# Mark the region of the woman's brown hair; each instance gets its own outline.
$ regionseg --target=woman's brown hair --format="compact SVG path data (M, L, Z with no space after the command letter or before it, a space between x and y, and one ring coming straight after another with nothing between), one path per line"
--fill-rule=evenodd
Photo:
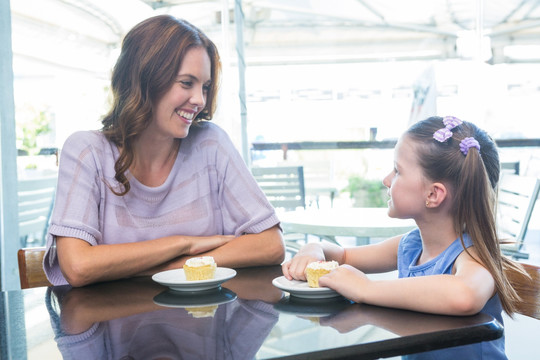
M129 31L123 41L120 55L113 70L111 82L113 101L110 111L102 120L102 131L106 138L120 148L120 155L115 164L115 178L123 189L119 191L111 190L116 194L122 196L128 193L130 185L125 173L131 165L136 155L134 143L151 122L153 117L154 105L172 86L180 68L183 58L191 48L201 47L207 50L211 63L211 84L207 94L206 106L193 121L195 125L201 121L212 119L217 103L217 95L221 69L220 60L216 46L203 32L188 22L168 15L161 15L146 19Z
M520 266L513 261L501 255L496 226L496 213L497 189L500 173L500 164L497 146L491 137L484 131L472 123L466 121L451 130L453 136L442 142L435 140L433 136L436 131L445 127L442 117L430 117L411 126L405 135L417 143L419 165L423 168L424 175L431 180L444 183L450 187L453 200L454 228L467 252L463 240L463 234L468 233L477 252L479 259L477 259L493 276L503 309L509 314L515 312L515 305L519 301L519 297L506 276L506 270L511 269L523 272ZM473 147L464 155L460 149L460 144L463 138L472 137L480 144L480 151Z

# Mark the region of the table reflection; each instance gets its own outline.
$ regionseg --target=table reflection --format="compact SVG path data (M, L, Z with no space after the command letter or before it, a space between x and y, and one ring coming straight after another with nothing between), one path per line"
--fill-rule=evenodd
M281 298L281 292L274 288L260 289L266 282L249 287L253 280L248 272L240 271L238 278L227 282L227 286L195 295L173 292L149 279L135 279L106 283L80 288L65 286L49 288L47 295L47 304L58 347L64 359L253 359L265 339L278 320L278 313L269 301L274 302ZM238 298L235 288L242 294L243 298Z
M272 285L272 279L281 276L281 267L238 269L236 277L224 283L221 288L194 294L174 292L148 278L133 279L104 283L80 288L72 288L68 286L52 287L46 290L45 304L49 313L56 343L64 359L274 359L278 358L297 359L335 359L342 358L371 359L417 353L414 358L435 354L426 351L441 349L436 355L436 359L455 358L457 346L496 339L502 335L502 328L496 320L484 314L466 317L441 316L353 303L341 296L325 299L312 299L296 298ZM467 354L466 345L459 355Z

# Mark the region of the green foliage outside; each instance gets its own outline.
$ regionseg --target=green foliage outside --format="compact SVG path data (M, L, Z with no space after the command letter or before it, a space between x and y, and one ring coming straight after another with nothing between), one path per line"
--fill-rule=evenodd
M348 178L348 185L341 192L348 192L351 199L353 199L353 207L386 207L388 198L387 192L387 188L383 185L381 180L372 180L361 177L357 175L353 175Z
M51 131L49 113L42 110L40 111L34 111L32 117L18 126L17 133L17 139L20 145L19 145L21 149L28 151L29 154L34 154L37 150L37 140L38 136L47 134Z

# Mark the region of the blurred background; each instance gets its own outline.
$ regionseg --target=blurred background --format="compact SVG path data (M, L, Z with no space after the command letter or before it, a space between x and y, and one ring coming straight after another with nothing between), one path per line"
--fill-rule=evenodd
M539 114L540 94L540 7L536 1L510 0L479 1L443 0L338 0L208 1L186 0L11 0L12 37L15 111L19 178L56 168L53 160L45 161L44 156L61 148L67 136L78 129L99 129L101 116L108 110L110 73L125 33L142 19L164 13L187 19L207 33L219 47L224 67L224 76L218 112L214 121L226 129L250 165L303 164L306 172L306 186L309 187L309 173L318 173L319 182L326 181L338 189L336 200L347 202L350 184L359 178L378 181L391 169L392 149L307 150L303 151L257 150L252 143L284 143L394 140L413 122L431 115L454 115L474 122L488 130L495 139L540 138ZM521 171L538 174L538 147L501 149L504 159L521 161Z
M386 207L387 196L381 180L392 168L394 142L410 124L432 115L452 115L474 122L488 131L499 142L502 162L517 163L521 175L540 177L540 2L524 0L410 0L272 0L12 0L2 10L11 23L10 33L12 56L17 178L23 180L56 175L57 157L66 138L76 130L100 129L100 119L108 110L110 98L110 75L125 33L143 19L160 14L170 14L187 20L203 30L219 47L224 71L217 114L213 120L226 130L250 167L303 166L306 207ZM540 216L534 215L530 229L540 229Z

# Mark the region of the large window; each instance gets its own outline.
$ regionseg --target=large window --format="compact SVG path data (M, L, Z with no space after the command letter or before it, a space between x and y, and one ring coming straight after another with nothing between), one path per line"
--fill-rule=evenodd
M416 119L434 114L445 115L452 114L477 123L488 130L495 138L540 138L538 103L540 99L540 79L530 74L540 73L540 53L538 44L540 7L536 2L508 1L385 0L292 1L286 0L264 1L103 0L89 1L36 0L32 1L11 1L16 136L18 175L20 179L54 174L56 163L52 155L73 131L100 128L100 117L108 110L109 76L124 34L141 19L166 12L186 19L204 30L218 44L224 65L224 76L219 107L215 121L225 128L240 149L245 138L249 145L253 142L352 141L395 139ZM392 153L386 150L290 151L285 161L281 151L251 153L253 164L299 163L326 169L339 195L353 175L379 180ZM533 162L540 158L538 148L522 150L504 150L503 157L524 162L522 168L534 172ZM241 104L245 104L246 114L241 114Z

